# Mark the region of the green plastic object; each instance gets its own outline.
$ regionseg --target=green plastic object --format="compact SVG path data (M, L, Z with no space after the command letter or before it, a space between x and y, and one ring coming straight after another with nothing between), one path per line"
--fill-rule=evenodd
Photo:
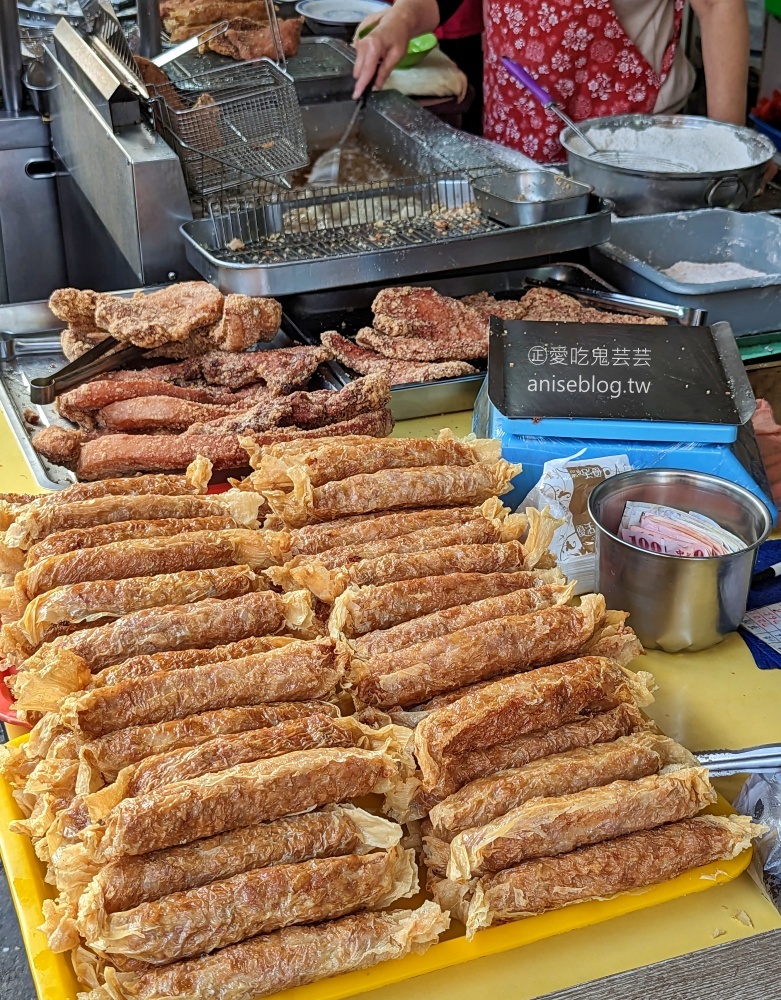
M781 333L768 333L738 338L737 342L741 358L745 362L760 360L773 360L781 355Z
M410 68L420 63L423 58L437 46L438 40L434 34L428 33L412 39L409 44L407 53L397 64L396 69L405 69Z
M768 13L777 17L781 18L781 0L765 0L765 8Z

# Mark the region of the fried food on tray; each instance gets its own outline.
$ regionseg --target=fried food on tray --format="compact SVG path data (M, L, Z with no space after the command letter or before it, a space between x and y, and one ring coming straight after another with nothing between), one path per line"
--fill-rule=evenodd
M48 557L32 567L17 574L15 581L18 608L21 613L32 599L57 587L96 580L114 580L191 570L212 569L229 565L248 565L255 569L263 569L275 561L262 532L240 528L217 532L186 532L180 535L130 539Z
M149 294L139 293L130 298L121 298L107 294L98 294L95 307L95 324L118 339L146 348L154 348L171 341L181 341L200 328L217 323L222 316L224 299L220 291L208 282L195 281L179 283Z
M209 49L219 54L241 61L265 58L276 60L278 55L274 37L265 17L259 21L246 17L238 16L230 18L228 29L223 33L209 40L207 44ZM278 21L278 31L285 58L290 58L297 54L304 18L293 18Z
M269 351L262 351L238 354L230 354L223 352L213 352L194 359L190 367L195 373L189 377L200 377L210 385L221 386L235 390L260 381L264 382L277 394L286 394L305 385L316 371L319 365L330 358L330 352L321 347L299 346ZM178 377L175 373L176 365L165 366L175 371L170 372L173 378Z
M87 737L96 738L126 728L170 720L204 712L270 702L326 699L334 695L340 676L332 643L329 639L312 642L294 642L277 649L239 659L190 667L185 670L172 670L79 693L67 699L59 710L64 723Z
M361 909L381 909L402 898L409 898L419 889L415 852L398 847L365 855L350 854L334 858L314 859L294 865L279 865L250 871L138 907L131 911L107 915L92 911L87 898L80 906L79 928L88 946L107 955L123 955L158 966L200 955L284 927L333 919Z
M717 860L729 860L744 851L763 828L752 824L747 816L707 816L687 819L580 848L567 854L527 861L505 871L484 877L467 886L434 880L434 896L445 907L450 902L456 916L465 923L469 939L478 929L555 909L588 899L603 899L670 880L688 871Z
M333 748L297 751L282 756L240 765L225 771L174 784L119 803L106 818L105 824L84 830L84 839L90 852L94 849L97 860L111 860L122 856L143 854L334 803L349 801L370 793L384 793L396 785L402 764L396 751L405 731L399 729L387 750L378 732L379 749Z
M370 474L384 469L435 466L470 466L476 464L495 464L501 457L501 443L494 439L481 439L458 441L449 430L444 430L434 439L387 439L371 443L371 448L364 447L368 442L354 442L347 440L319 443L308 450L304 449L293 453L277 455L263 451L252 473L243 485L258 491L262 489L291 489L292 483L287 471L290 467L302 467L307 471L311 486L317 487L333 480L343 480L359 474Z
M142 538L169 536L198 531L221 531L238 528L239 524L232 516L213 516L186 518L177 517L145 520L135 519L97 525L90 528L70 528L50 534L43 540L32 545L26 552L26 568L30 568L48 557L86 548L93 548L113 542Z
M25 662L25 670L16 680L29 670L40 669L53 663L66 649L82 658L92 673L135 656L176 649L197 648L205 643L220 644L237 641L254 635L263 636L288 630L309 632L312 622L312 612L308 593L300 592L282 595L264 591L225 601L205 600L194 604L139 611L106 625L61 637L43 646Z
M239 440L234 434L213 433L157 435L110 434L93 439L83 431L69 430L52 425L38 432L32 442L34 448L52 462L73 468L81 480L95 480L105 476L132 475L141 471L182 469L199 456L207 456L216 469L241 469L248 465L248 455L258 447L299 438L361 434L384 438L393 428L393 419L389 409L384 409L367 413L313 430L302 430L296 427L277 428L264 432L252 432Z
M604 598L586 594L578 608L560 606L494 619L366 661L353 658L348 681L359 704L378 707L409 706L441 693L504 674L532 669L573 654L589 639L604 612ZM472 696L477 699L489 689L483 689ZM416 746L421 729L420 725L416 731ZM471 744L459 748L471 749ZM443 712L456 710L453 706Z
M669 764L680 763L697 766L696 759L672 740L652 733L643 732L621 737L614 741L600 743L543 758L514 769L505 770L471 782L433 807L429 816L435 836L448 841L466 828L484 826L532 798L560 796L610 783L619 779L630 780L654 774Z
M485 291L460 300L463 304L479 311L487 316L495 316L508 320L520 320L548 322L659 325L667 325L663 317L626 314L590 307L582 304L575 298L551 288L531 288L518 300L498 300Z
M603 658L582 657L571 661L540 667L532 672L506 677L473 692L451 705L431 713L415 730L416 755L427 788L435 787L440 762L447 756L478 750L542 729L551 729L572 720L583 712L603 711L624 703L645 706L654 701L650 691L653 679L647 672L633 673Z
M485 573L455 571L442 576L431 576L360 588L350 587L335 599L329 620L329 630L333 636L349 638L394 626L437 611L486 598L510 593L519 589L562 583L565 579L559 569L530 571ZM300 531L315 531L314 526Z
M479 504L491 497L504 494L512 488L512 479L520 470L519 466L500 460L494 464L479 464L471 466L430 466L426 468L384 469L374 473L358 475L313 488L306 469L294 466L288 472L293 486L292 492L283 494L277 491L268 491L266 495L273 510L289 525L299 527L309 523L332 520L349 515L402 508L471 505Z
M232 352L241 352L259 342L273 340L279 329L282 313L282 306L275 299L254 297L238 294L230 294L225 297L222 315L210 337L220 349Z
M487 348L488 326L484 317L469 306L458 300L442 295L431 288L397 287L382 289L373 300L374 328L392 338L417 337L432 340L454 336L467 337L479 342L484 340Z
M477 340L471 337L461 337L455 334L431 339L410 336L394 337L370 328L361 329L356 336L356 344L377 352L389 359L420 363L427 362L449 362L465 359L486 358L488 351L487 324L485 339Z
M222 434L222 424L225 420L225 433L233 432L230 424L235 414L250 409L259 415L255 429L264 430L272 428L284 422L290 411L289 404L282 398L270 396L245 402L237 401L223 404L201 403L178 399L165 394L131 398L107 405L94 414L93 425L108 432L117 433L182 433L192 428L191 433L206 433L210 422Z
M699 767L681 767L629 781L622 780L557 797L533 798L483 827L470 828L457 835L450 844L447 877L454 881L467 882L473 875L507 869L529 858L563 854L577 847L692 817L716 800L716 794L709 783L707 770ZM436 871L446 852L433 842L431 846Z
M378 631L352 640L350 644L357 658L364 660L389 654L417 644L445 636L471 626L512 615L525 615L537 610L559 604L566 604L571 595L573 585L544 585L539 587L517 590L505 595L488 598L468 604L461 605L414 619L385 630Z
M239 733L273 726L290 719L297 719L312 715L325 715L336 717L340 714L336 705L320 701L302 701L298 702L281 702L219 710L157 724L133 727L84 743L80 749L81 759L107 782L114 781L121 770L149 757L180 748L198 746L222 734Z
M47 639L47 627L67 623L91 622L101 618L117 618L147 608L195 603L206 598L230 599L269 588L267 579L245 566L237 565L118 580L99 580L56 588L35 598L26 608L19 624L35 648Z
M426 900L418 909L362 913L310 926L286 928L269 935L262 935L205 956L146 973L119 975L109 968L105 971L109 988L97 992L93 1000L141 1000L146 997L208 996L213 1000L250 1000L333 976L374 966L380 962L426 951L449 926L449 916L435 903Z
M259 494L236 490L231 490L217 496L187 495L172 496L151 494L108 496L47 506L30 505L18 515L14 523L6 532L5 544L28 549L32 543L57 532L137 519L164 519L209 517L214 515L233 518L243 527L258 528L258 513L264 503Z
M335 358L347 367L360 374L380 373L387 377L392 385L399 385L432 381L440 379L455 378L477 373L477 368L463 361L452 361L439 363L407 361L388 358L377 352L353 342L333 331L328 331L321 334L321 341L332 353Z
M160 4L161 17L165 28L168 33L184 26L199 25L199 32L208 26L232 17L250 17L260 21L266 19L266 9L264 0L163 0Z
M391 848L401 840L402 830L397 824L350 805L336 805L315 812L293 816L246 828L242 828L201 841L138 857L127 857L109 863L98 872L88 890L107 914L130 910L142 904L240 874L246 871L278 865L296 864L313 859L367 853L373 848Z

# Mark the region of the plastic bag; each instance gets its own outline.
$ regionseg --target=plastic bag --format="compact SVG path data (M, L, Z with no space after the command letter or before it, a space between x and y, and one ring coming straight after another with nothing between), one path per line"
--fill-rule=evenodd
M588 498L594 486L613 475L632 469L628 456L621 454L588 459L581 457L587 452L585 448L568 457L545 462L540 480L530 491L520 505L519 511L531 506L541 509L548 505L552 516L564 519L564 524L556 530L550 548L558 564L569 580L577 580L576 595L592 592L595 586L595 528L587 509Z
M754 843L754 851L750 869L751 876L767 894L777 909L781 913L781 772L770 774L753 774L749 776L735 802L737 812L750 816L752 820L769 828L768 832Z

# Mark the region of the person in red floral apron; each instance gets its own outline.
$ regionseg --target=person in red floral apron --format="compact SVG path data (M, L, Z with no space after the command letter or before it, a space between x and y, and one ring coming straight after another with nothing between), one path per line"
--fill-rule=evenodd
M484 136L517 149L540 163L560 162L566 158L558 141L561 123L543 110L530 93L509 77L501 62L502 55L512 57L536 78L575 120L629 113L675 113L682 108L694 83L694 73L679 45L685 0L482 0L484 31ZM709 117L742 125L745 121L749 42L745 0L691 0L691 6L700 23ZM461 6L458 0L397 0L387 12L370 20L378 23L370 35L356 42L355 95L360 95L379 64L376 86L381 87L413 36L432 30ZM475 5L481 0L464 0Z

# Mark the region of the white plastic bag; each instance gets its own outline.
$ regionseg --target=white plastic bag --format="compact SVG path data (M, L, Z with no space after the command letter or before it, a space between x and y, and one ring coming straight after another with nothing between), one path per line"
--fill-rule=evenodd
M769 828L768 832L754 842L754 851L750 869L751 874L781 913L781 771L773 774L753 774L749 776L735 802L735 808L739 813L750 816L752 820Z

